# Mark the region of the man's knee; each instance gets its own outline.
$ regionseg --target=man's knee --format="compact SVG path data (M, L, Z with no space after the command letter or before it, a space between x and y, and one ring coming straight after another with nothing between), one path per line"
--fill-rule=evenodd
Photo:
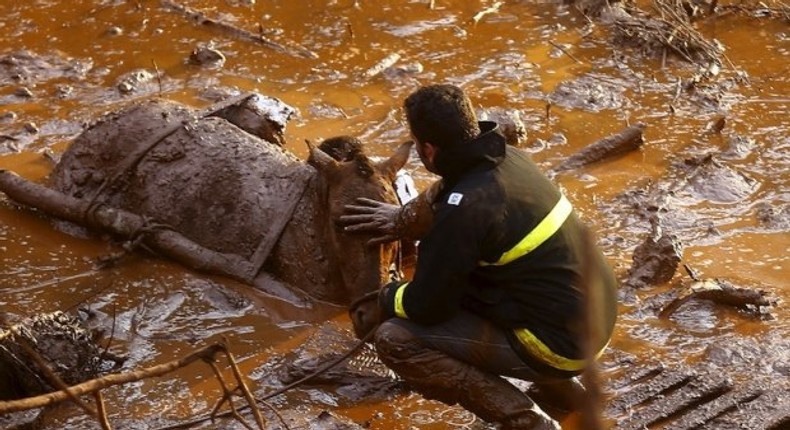
M381 359L386 363L407 359L417 354L420 350L424 349L416 335L403 324L399 323L395 318L382 323L378 328L374 337L374 344Z

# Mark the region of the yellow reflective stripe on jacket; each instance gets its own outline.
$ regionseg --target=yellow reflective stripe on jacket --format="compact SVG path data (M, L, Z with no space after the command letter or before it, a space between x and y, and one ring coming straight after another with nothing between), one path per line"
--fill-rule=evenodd
M559 355L554 352L531 332L525 328L513 330L520 342L531 355L542 362L560 370L569 371L576 371L583 370L587 364L587 360L581 359L570 359ZM599 359L608 343L596 353L595 359Z
M405 288L408 284L408 282L399 286L395 293L394 302L394 309L396 316L405 319L409 319L405 311L403 304L403 296Z
M498 261L491 263L483 261L479 263L481 266L492 265L504 265L525 255L538 247L558 231L572 211L572 206L565 196L561 195L559 201L534 229L527 234L523 239L512 248L503 254Z

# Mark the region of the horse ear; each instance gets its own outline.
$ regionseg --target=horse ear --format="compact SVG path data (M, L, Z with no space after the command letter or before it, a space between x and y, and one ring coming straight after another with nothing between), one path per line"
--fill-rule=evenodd
M400 145L400 146L390 158L384 161L380 162L377 166L381 174L393 181L395 178L397 173L405 164L408 160L414 141L409 141Z
M337 161L320 149L316 147L307 139L304 139L307 145L310 153L307 162L318 170L321 171L326 171L335 169L338 165Z

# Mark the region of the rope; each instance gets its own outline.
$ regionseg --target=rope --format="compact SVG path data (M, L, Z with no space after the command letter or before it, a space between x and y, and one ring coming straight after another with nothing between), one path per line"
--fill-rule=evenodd
M260 398L256 398L256 403L263 403L267 400L284 393L302 384L323 373L351 357L359 351L365 344L371 340L376 330L374 328L345 353L339 357L327 363L312 373L302 378L276 390ZM188 428L207 421L212 421L216 418L228 417L233 415L233 411L227 411L221 414L205 416L186 422L164 427L161 427L153 430L172 430ZM250 409L250 405L244 405L235 409L239 412ZM370 295L369 292L366 296Z

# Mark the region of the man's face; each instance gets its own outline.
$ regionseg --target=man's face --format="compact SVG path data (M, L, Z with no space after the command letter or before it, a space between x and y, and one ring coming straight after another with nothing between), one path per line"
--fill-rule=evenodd
M434 146L429 143L424 143L416 139L412 134L412 138L416 143L416 150L422 163L427 170L432 173L437 174L439 173L435 170L434 159L438 149Z

